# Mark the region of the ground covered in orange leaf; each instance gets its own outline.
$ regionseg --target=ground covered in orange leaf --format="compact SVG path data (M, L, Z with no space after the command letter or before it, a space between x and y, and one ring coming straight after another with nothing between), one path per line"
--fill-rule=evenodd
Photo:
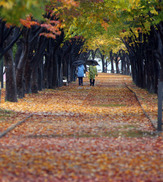
M37 94L31 94L27 95L17 103L4 102L4 98L0 105L4 115L0 115L0 134L14 124L32 114L26 121L8 133L4 137L0 138L0 181L33 182L63 182L122 182L159 182L163 181L163 142L162 135L156 132L155 128L151 122L145 115L135 96L126 86L130 87L137 95L144 109L154 121L157 119L157 96L154 94L149 94L145 91L136 87L132 82L129 76L110 74L100 74L96 79L96 86L90 88L88 78L84 78L84 86L80 88L76 82L54 90L46 90L42 91Z

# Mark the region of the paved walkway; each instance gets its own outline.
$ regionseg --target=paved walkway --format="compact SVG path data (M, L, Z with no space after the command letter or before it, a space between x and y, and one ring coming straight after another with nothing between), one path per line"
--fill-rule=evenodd
M162 146L163 142L161 137L155 134L155 130L149 120L144 114L134 94L126 87L125 83L131 84L131 78L128 76L105 74L99 74L94 87L90 87L88 78L84 78L84 87L78 87L77 82L72 83L68 86L64 86L55 90L49 90L43 91L38 94L31 94L22 99L17 103L2 103L0 107L13 110L19 112L7 120L8 124L0 123L0 131L2 132L12 124L16 123L21 120L32 114L28 119L1 139L0 160L0 181L4 180L23 181L71 181L92 182L96 181L100 182L111 181L117 182L122 181L160 181L163 179L161 166Z

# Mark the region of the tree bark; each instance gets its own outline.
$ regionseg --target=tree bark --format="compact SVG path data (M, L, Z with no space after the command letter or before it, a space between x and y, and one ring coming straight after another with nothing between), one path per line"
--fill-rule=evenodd
M4 86L3 81L4 83L3 76L3 70L4 62L2 58L0 61L0 78L1 84L1 88L5 87Z
M20 58L17 65L16 72L16 76L17 90L18 98L23 98L25 95L25 90L24 75L25 65L27 60L28 54L28 44L26 44L23 46L24 45L21 46L23 50L22 51ZM21 43L23 44L23 42Z
M25 79L25 93L31 93L31 77L32 71L30 65L30 61L28 57L25 65L25 73L24 71Z
M35 68L32 72L32 78L31 91L33 93L38 93L38 69L36 66Z
M113 56L112 50L111 49L110 54L111 66L111 73L114 73L114 60L112 59L114 59Z
M12 51L12 49L8 50L4 55L4 57L6 72L6 93L5 100L8 101L12 102L16 102L18 101L17 98L16 80L15 68L14 63Z

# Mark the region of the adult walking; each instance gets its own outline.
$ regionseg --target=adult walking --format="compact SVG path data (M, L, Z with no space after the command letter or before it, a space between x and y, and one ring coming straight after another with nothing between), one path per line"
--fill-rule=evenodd
M89 76L90 82L90 86L94 86L95 82L95 76L98 76L97 69L95 65L95 64L91 65L89 67Z
M78 68L77 73L79 84L79 86L83 86L83 80L85 68L83 64L81 65L79 65Z

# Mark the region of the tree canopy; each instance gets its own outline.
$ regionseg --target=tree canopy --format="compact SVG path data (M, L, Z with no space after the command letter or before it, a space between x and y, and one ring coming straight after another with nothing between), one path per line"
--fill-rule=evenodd
M1 19L2 19L8 22L9 23L17 25L20 25L20 19L26 19L26 15L27 16L31 15L35 17L35 19L42 19L42 16L45 10L45 2L46 4L47 0L22 0L24 1L20 0L1 0L0 5L0 15Z
M158 0L114 0L110 1L106 0L48 0L44 1L32 0L23 0L25 1L17 0L2 0L0 3L0 17L9 23L19 25L24 23L22 19L26 19L27 17L32 16L36 20L43 20L47 23L42 25L55 34L56 30L52 29L58 24L59 28L63 28L65 33L65 40L69 39L75 36L80 36L84 37L86 46L88 46L96 48L101 48L101 42L108 42L106 46L116 48L114 45L121 46L121 43L117 43L117 37L118 39L131 33L131 28L134 32L138 30L148 31L151 25L157 24L161 21L163 16L162 11L162 1ZM48 13L52 19L52 16L56 18L61 22L47 22L44 15ZM53 37L55 40L55 36L51 34L48 35L44 34L46 36ZM109 49L104 47L104 43L101 49ZM95 42L96 42L96 46L94 47Z

